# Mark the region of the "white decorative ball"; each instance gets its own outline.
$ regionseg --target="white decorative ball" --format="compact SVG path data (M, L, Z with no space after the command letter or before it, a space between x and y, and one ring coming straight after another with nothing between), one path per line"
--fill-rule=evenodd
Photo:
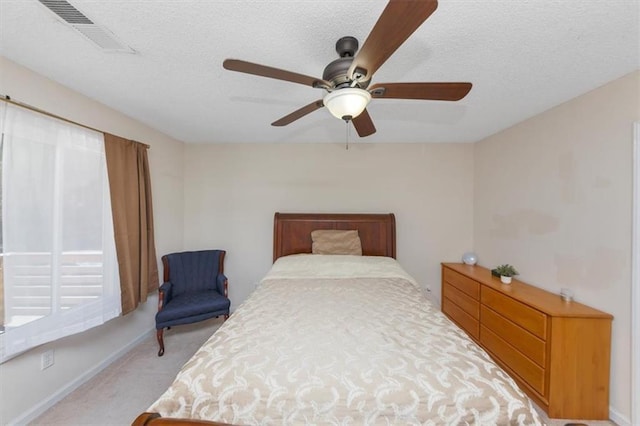
M470 265L474 265L477 263L478 259L477 255L473 252L465 252L462 257L462 260L465 264Z

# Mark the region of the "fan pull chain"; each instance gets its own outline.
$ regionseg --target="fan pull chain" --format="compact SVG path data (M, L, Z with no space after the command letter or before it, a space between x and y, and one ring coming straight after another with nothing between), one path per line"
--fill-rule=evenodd
M350 131L349 121L347 120L345 120L346 128L346 150L349 150L349 139Z

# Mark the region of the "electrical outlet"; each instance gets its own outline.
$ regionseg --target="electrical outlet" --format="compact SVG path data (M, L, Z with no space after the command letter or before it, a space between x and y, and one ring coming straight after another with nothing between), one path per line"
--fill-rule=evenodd
M426 297L428 300L432 301L432 294L431 287L428 285L427 285L423 287L423 293Z
M54 364L54 350L52 349L45 352L41 355L41 370L43 370L50 367Z

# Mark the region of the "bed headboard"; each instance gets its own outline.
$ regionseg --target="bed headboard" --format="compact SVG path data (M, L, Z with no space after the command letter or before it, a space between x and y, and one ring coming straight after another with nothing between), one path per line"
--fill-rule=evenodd
M274 239L273 260L286 255L312 252L311 231L318 229L358 230L361 241L363 255L396 257L395 226L395 218L393 213L383 214L362 214L300 213L280 213L276 212L274 218Z

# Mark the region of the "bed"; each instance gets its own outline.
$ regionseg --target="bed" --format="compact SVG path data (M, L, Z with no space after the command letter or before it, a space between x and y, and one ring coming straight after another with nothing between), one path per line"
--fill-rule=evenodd
M134 425L188 424L233 425L346 424L542 424L531 402L506 373L480 348L428 301L419 285L395 260L395 219L393 214L276 214L274 221L274 264L253 293L210 338L183 367L168 390L134 421ZM312 232L318 230L357 230L362 254L312 254Z

